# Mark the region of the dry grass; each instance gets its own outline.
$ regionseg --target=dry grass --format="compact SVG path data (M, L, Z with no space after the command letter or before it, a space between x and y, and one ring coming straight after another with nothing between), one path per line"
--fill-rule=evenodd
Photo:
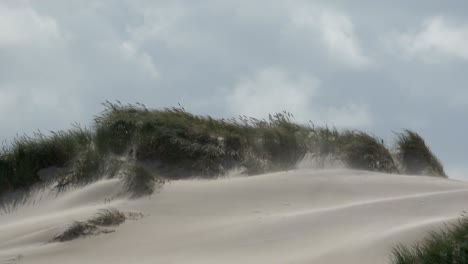
M54 237L51 242L64 242L73 240L82 237L86 237L92 235L98 235L102 233L109 233L114 232L114 230L103 228L104 227L112 226L116 226L121 224L125 222L126 218L125 214L115 209L101 209L97 215L85 222L81 221L76 221L65 229L64 231Z
M88 221L88 223L98 226L112 226L119 225L125 222L126 218L125 214L115 209L103 209L99 211L99 212L96 216Z
M55 238L51 241L54 242L64 242L73 240L81 237L85 237L91 235L96 235L99 233L98 228L97 226L86 222L82 222L76 221L65 229L63 232L54 237Z

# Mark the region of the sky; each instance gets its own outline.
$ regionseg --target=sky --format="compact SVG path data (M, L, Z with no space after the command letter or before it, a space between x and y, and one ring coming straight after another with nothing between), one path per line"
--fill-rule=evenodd
M395 133L407 128L419 132L434 152L442 161L451 177L468 179L468 86L468 2L451 0L380 1L376 0L279 1L271 0L205 0L201 1L129 0L0 0L0 139L7 143L16 136L40 130L45 132L70 128L74 122L91 127L93 117L102 111L104 101L131 103L138 102L152 108L171 107L180 104L190 112L217 117L245 115L261 118L285 110L293 113L298 122L312 122L318 125L326 124L342 129L361 129L383 138L388 143L395 139Z

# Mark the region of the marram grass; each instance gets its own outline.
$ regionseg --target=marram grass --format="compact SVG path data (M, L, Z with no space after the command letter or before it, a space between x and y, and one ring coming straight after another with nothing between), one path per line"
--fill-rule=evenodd
M18 137L9 145L0 150L0 192L7 190L12 190L31 186L31 185L40 181L38 171L51 166L64 167L68 166L77 154L88 149L92 139L92 132L76 127L70 131L53 132L48 136L41 133L36 133L32 136L24 136Z
M341 131L327 127L317 127L312 124L297 124L290 113L284 112L272 115L265 119L257 119L245 116L229 119L215 119L208 116L193 115L183 108L149 109L140 104L126 105L106 102L104 111L95 118L92 129L83 129L76 127L68 131L57 132L47 136L39 133L31 137L25 136L18 138L0 151L0 192L27 188L41 181L38 172L46 167L58 167L60 172L55 176L59 187L65 187L71 184L86 184L102 177L115 177L124 175L127 185L133 190L141 188L146 193L151 193L151 189L139 184L142 179L158 182L162 179L177 179L191 177L216 177L234 169L241 169L246 174L256 174L282 170L293 169L306 154L316 158L333 156L351 168L390 173L430 174L440 176L445 176L442 166L419 135L413 132L407 131L399 136L397 143L397 156L392 156L388 148L377 138L361 131Z
M414 245L408 246L400 245L394 248L391 258L391 263L394 264L468 264L468 218L462 217L457 223L448 225L444 228L438 231L431 231L425 239Z
M446 177L442 164L432 152L426 144L423 138L415 132L406 129L403 133L398 134L397 146L398 150L397 158L403 167L402 169L404 173L408 174L441 176Z
M98 235L102 233L109 233L115 231L104 227L117 226L125 222L127 218L126 218L125 214L115 209L111 208L112 209L101 209L95 216L90 219L86 221L75 221L52 239L51 242L65 242L77 239L83 237L94 235Z

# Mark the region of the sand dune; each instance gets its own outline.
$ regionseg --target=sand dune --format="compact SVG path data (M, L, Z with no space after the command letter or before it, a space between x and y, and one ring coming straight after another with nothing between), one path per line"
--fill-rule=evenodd
M426 232L446 222L456 220L463 210L468 210L468 183L431 177L390 175L346 170L315 171L311 170L299 170L251 177L234 177L216 180L198 180L176 181L166 184L160 192L152 196L134 200L125 199L120 193L121 187L119 180L104 180L80 189L67 192L58 196L48 195L47 190L37 195L35 204L18 208L16 212L0 215L0 263L32 263L36 264L73 263L311 263L388 263L389 254L393 246L400 242L410 242L420 239ZM138 220L130 220L116 228L117 232L84 238L62 243L48 243L57 233L74 220L86 220L99 209L111 207L127 212L141 212L145 216Z

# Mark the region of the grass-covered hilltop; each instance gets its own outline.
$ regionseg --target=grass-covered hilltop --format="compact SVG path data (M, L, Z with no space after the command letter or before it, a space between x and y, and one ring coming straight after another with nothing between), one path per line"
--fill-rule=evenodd
M0 153L0 193L29 187L46 180L42 175L45 168L53 168L52 179L57 182L59 187L90 182L103 176L110 177L124 174L129 187L141 193L151 193L152 188L147 183L161 182L165 179L178 179L190 177L216 177L224 174L233 169L237 169L248 175L294 168L305 156L318 161L325 159L335 159L354 169L418 175L429 175L446 177L443 167L418 134L408 130L398 134L395 146L391 146L392 151L379 139L363 132L352 130L339 131L335 129L295 123L291 114L284 112L270 116L266 121L243 116L233 119L214 119L208 116L193 115L182 108L159 109L149 109L140 104L129 105L106 103L104 111L96 117L91 129L82 129L77 126L68 131L55 132L48 136L40 134L19 137L4 146Z

